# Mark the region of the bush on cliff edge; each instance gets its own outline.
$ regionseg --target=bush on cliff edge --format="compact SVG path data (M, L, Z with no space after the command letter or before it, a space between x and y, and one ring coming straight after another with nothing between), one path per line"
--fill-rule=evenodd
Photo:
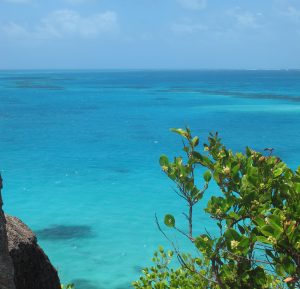
M145 288L155 288L159 289L172 288L201 288L228 289L241 288L245 289L264 288L300 288L300 166L295 172L277 157L272 155L272 149L266 149L266 155L248 148L245 153L234 153L223 145L217 134L209 134L208 142L203 145L204 151L199 149L199 137L192 137L190 129L172 129L183 138L183 149L185 157L175 157L172 161L165 155L161 156L160 163L162 170L176 185L178 195L183 198L188 206L188 211L186 215L188 225L185 231L177 227L175 216L169 214L165 216L164 222L166 226L175 230L189 239L197 249L199 254L195 256L184 254L180 251L157 222L159 229L172 245L172 251L165 252L162 247L154 255L154 266L143 269L143 276L132 284L136 289ZM193 222L193 208L201 200L211 181L216 183L220 191L220 196L211 196L204 211L215 221L220 231L217 235L213 235L202 227L204 233L194 236L193 227L201 228L201 224ZM179 260L180 266L176 269L170 264L174 255ZM199 175L199 171L205 171L203 175Z

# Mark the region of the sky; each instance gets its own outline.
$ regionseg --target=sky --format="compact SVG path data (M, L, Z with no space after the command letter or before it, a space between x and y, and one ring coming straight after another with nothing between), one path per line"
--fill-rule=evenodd
M0 69L300 69L300 0L50 0L0 0Z

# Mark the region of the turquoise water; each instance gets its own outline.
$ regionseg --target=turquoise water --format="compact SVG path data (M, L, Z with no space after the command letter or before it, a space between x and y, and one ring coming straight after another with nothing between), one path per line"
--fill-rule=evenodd
M157 229L154 220L155 211L162 220L164 213L172 213L179 217L184 209L182 202L172 191L173 186L160 171L157 158L163 153L173 156L180 153L181 140L169 132L169 128L189 126L204 141L209 131L219 131L224 143L236 150L243 150L246 145L258 150L273 146L276 154L294 168L300 163L300 71L1 71L0 76L0 167L5 183L4 197L6 211L21 218L36 232L40 243L57 269L63 282L75 281L78 289L124 289L130 287L130 282L138 276L141 267L148 264L152 253L159 244L167 244ZM200 231L205 227L210 228L212 223L203 213L200 205L195 217ZM181 249L185 249L185 243L168 231L177 241ZM218 192L213 185L207 193L206 198Z

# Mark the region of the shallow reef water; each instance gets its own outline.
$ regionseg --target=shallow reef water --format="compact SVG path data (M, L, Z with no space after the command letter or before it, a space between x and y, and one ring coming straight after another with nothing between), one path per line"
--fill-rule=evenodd
M295 71L121 71L0 71L0 168L4 183L5 212L19 217L35 231L41 245L58 271L63 283L75 282L77 289L130 289L130 283L137 278L142 267L149 265L153 252L159 245L170 246L156 227L154 214L162 221L165 213L175 214L179 227L185 228L185 220L182 213L186 207L173 191L174 186L161 171L158 162L159 156L164 153L171 157L182 154L180 138L168 130L172 127L190 127L194 133L200 136L200 143L205 142L209 132L218 131L225 145L236 151L243 151L247 145L254 149L262 151L267 147L274 148L274 154L278 155L294 169L300 164L300 71ZM203 207L211 195L219 193L213 183L194 213L196 233L209 229L214 235L213 221L204 214ZM166 228L166 233L178 243L181 250L194 250L190 244Z
M63 225L55 225L57 226L52 226L35 232L37 236L39 239L52 240L63 240L77 238L88 238L93 237L92 229L90 226L84 225L67 225L69 226Z

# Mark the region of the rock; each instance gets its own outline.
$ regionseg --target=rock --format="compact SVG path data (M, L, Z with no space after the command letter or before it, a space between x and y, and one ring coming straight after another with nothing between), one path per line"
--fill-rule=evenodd
M8 245L9 253L12 259L14 267L14 278L16 289L60 289L60 281L56 270L52 265L46 255L37 243L37 239L33 232L20 220L18 218L6 215L6 227L8 239Z
M1 193L2 185L2 179L0 174L0 289L15 289L14 278L14 272L13 265L8 249L8 244L6 228L6 221L4 213L2 209L2 205L3 205Z
M60 281L57 272L50 262L48 258L38 244L36 237L32 231L20 220L18 218L5 215L2 209L2 205L3 205L1 192L2 188L2 179L0 174L0 289L60 289Z

